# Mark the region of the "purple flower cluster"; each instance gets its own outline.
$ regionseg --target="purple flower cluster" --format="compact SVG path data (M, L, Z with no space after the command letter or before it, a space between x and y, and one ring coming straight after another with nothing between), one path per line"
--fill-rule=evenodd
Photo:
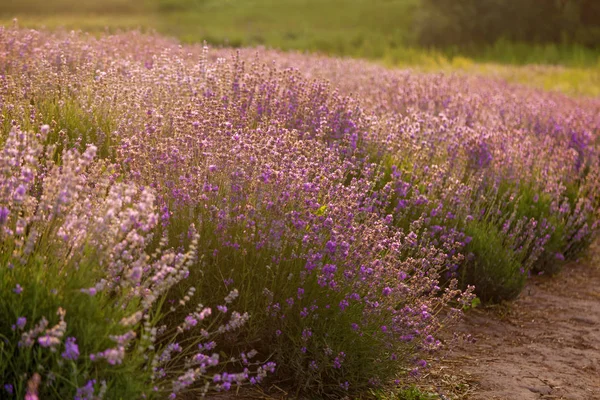
M433 362L432 354L442 346L438 336L473 299L472 281L458 280L476 265L492 266L477 273L492 276L496 265L482 249L482 232L496 235L517 280L546 261L558 263L582 250L597 232L600 200L599 102L540 92L487 79L390 70L364 62L266 51L209 51L202 46L181 46L163 38L132 33L95 38L76 34L52 34L14 29L0 31L0 125L11 126L0 144L0 241L11 244L11 265L24 266L46 240L54 241L52 252L76 269L82 254L91 254L102 276L79 291L98 298L115 295L117 305L131 311L119 323L124 330L107 337L116 344L95 354L83 348L84 341L70 332L63 313L53 329L45 318L37 318L24 333L28 315L12 317L21 348L37 346L51 353L62 347L61 361L93 360L94 368L122 366L133 352L143 353L150 364L153 391L175 398L187 390L228 390L245 383L258 384L278 368L303 389L338 394L396 380L399 370L416 376ZM66 101L82 121L93 121L85 135L37 103ZM29 286L6 274L11 296L28 294ZM95 397L94 380L77 389L76 399ZM153 324L152 312L157 309L167 314L164 325Z

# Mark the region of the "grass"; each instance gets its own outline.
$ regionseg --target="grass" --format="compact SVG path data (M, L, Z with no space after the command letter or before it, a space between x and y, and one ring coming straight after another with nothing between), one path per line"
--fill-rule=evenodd
M417 0L388 1L384 0L367 1L361 0L295 0L277 1L273 0L231 1L207 0L184 10L176 9L166 14L159 28L162 32L180 37L184 41L197 41L205 38L211 43L238 46L266 45L277 48L316 51L340 55L361 56L371 58L380 58L390 48L399 47L409 41L412 16L417 5Z

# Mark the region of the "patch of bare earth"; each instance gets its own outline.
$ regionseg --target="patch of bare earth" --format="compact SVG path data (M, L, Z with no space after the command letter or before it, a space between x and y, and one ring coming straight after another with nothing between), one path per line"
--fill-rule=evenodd
M593 252L597 257L569 265L556 277L533 277L518 299L506 305L469 311L459 329L462 333L473 335L474 343L462 343L455 347L438 368L431 372L430 382L436 382L436 390L445 398L460 398L476 400L508 399L521 400L556 399L583 400L600 400L600 269L599 252L597 248Z

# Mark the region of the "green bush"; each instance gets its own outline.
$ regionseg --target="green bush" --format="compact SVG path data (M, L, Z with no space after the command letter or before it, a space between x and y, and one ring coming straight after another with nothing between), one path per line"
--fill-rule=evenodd
M597 47L600 42L600 9L597 1L587 0L546 1L542 3L536 0L423 0L419 15L416 20L421 44L429 46L476 46L494 43L503 38L513 42L540 43L578 43L591 47Z
M564 264L564 258L561 254L566 250L565 223L557 215L553 215L550 209L552 201L551 197L545 193L539 193L529 185L525 185L520 190L520 194L516 209L518 217L534 218L539 224L548 224L550 237L544 246L544 250L532 267L534 272L541 272L552 275L558 273Z
M80 292L81 287L93 287L96 283L98 267L88 259L81 263L78 269L65 265L62 259L37 255L25 264L0 270L0 294L3 300L0 306L0 333L5 341L0 344L0 373L5 384L14 383L14 393L21 399L25 392L28 379L37 373L44 377L46 384L40 386L39 398L73 398L79 388L94 380L96 389L101 391L102 381L108 382L105 391L106 398L117 399L137 398L146 391L151 373L144 365L146 361L142 353L132 352L119 364L113 365L103 362L92 362L89 355L101 352L116 345L108 336L125 334L128 329L119 324L121 320L130 316L134 311L131 306L124 308L114 306L116 298L110 294L101 292L94 296ZM62 319L65 324L64 337L75 338L78 349L77 359L66 359L60 354L65 354L66 347L61 346L57 349L23 345L23 334L42 322L45 317L48 321L48 328L59 326ZM10 265L5 254L0 259L2 265ZM58 310L65 310L64 318L57 314ZM65 271L68 267L69 278L65 279Z
M521 264L520 256L514 250L509 238L505 236L499 228L490 222L484 221L472 220L465 226L465 232L471 239L466 248L467 259L459 270L459 275L463 285L475 285L475 292L480 299L485 302L496 302L513 299L519 294L525 283L527 275Z

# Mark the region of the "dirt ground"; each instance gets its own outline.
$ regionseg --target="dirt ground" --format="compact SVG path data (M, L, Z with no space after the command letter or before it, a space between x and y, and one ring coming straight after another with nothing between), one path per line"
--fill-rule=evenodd
M431 373L430 381L438 381L436 390L442 399L490 400L494 399L513 400L561 399L578 400L600 400L600 253L597 245L588 259L569 265L557 276L551 278L542 276L533 278L517 300L506 305L470 311L459 328L462 333L472 335L474 343L461 342L447 357L440 368Z

